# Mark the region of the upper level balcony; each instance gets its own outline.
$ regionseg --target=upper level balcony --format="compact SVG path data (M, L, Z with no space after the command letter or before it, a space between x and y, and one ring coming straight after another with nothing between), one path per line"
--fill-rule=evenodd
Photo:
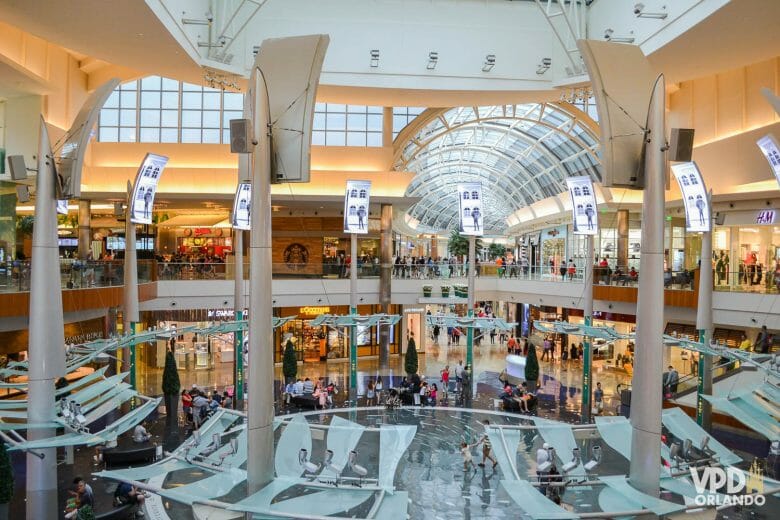
M175 263L139 260L139 297L145 310L231 307L234 291L235 267L229 263ZM497 266L491 263L480 263L475 281L475 296L478 301L499 301L569 308L582 308L584 299L583 268L555 272L549 267ZM780 300L774 272L761 278L733 272L731 277L714 277L714 304L716 323L750 327L777 322L780 328ZM280 307L310 305L316 303L346 305L349 300L349 267L341 264L279 263L272 266L274 305ZM65 258L59 267L65 312L118 306L122 304L123 266L121 261L99 261L79 262ZM394 265L391 269L391 303L413 305L432 303L466 304L466 298L457 298L454 287L467 285L466 266L462 264L433 264L429 265ZM596 311L635 314L640 274L615 272L596 267L594 271L593 297ZM0 268L0 318L26 316L29 305L29 262L17 262ZM666 311L679 320L694 322L698 296L698 270L690 272L668 272L664 278ZM380 292L380 264L358 264L358 291L362 304L378 304ZM244 266L245 293L249 292L249 270L247 262Z

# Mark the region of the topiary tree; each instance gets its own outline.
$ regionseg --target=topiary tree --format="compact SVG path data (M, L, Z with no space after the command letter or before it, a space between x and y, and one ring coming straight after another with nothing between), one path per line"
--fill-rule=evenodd
M285 348L283 356L283 374L285 378L285 382L288 383L295 380L297 373L297 357L293 343L289 338L285 344Z
M488 246L488 256L491 261L506 254L506 248L504 244L492 243Z
M76 520L95 520L95 515L91 505L84 505L78 509L78 512L76 516Z
M534 344L529 342L528 350L526 358L525 371L525 378L529 391L533 392L536 390L536 386L539 376L539 366L536 352L536 348Z
M178 411L179 393L181 389L181 385L175 358L172 351L168 350L166 354L165 363L162 380L162 387L166 410L166 424L170 427L174 424L178 424Z
M0 442L0 518L8 518L8 505L12 500L14 492L14 480L13 469L4 442Z
M416 349L416 344L414 338L410 336L408 340L404 363L405 371L408 375L416 374L418 370L418 357Z

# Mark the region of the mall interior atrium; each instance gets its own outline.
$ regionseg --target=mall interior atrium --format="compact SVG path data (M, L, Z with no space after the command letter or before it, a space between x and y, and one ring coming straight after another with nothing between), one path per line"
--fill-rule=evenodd
M769 520L780 517L780 50L778 0L21 0L0 0L0 520L99 519L601 519L644 518Z

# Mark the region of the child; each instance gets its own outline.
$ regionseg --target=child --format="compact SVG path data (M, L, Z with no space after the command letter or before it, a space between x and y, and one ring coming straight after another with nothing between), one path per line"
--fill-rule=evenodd
M437 400L437 385L434 383L431 388L428 401L431 406L436 406Z
M460 451L461 451L463 458L463 471L466 472L470 469L469 466L476 471L476 467L473 461L471 449L478 444L476 443L470 445L465 442L462 442Z

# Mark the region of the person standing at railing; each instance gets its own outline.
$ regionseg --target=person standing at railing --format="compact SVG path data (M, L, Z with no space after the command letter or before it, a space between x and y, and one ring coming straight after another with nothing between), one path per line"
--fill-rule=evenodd
M569 259L568 265L567 268L569 276L569 280L572 281L576 273L576 265L573 261L573 259Z
M745 351L750 351L752 348L752 344L751 342L745 333L742 333L742 337L741 341L739 345L739 349Z

